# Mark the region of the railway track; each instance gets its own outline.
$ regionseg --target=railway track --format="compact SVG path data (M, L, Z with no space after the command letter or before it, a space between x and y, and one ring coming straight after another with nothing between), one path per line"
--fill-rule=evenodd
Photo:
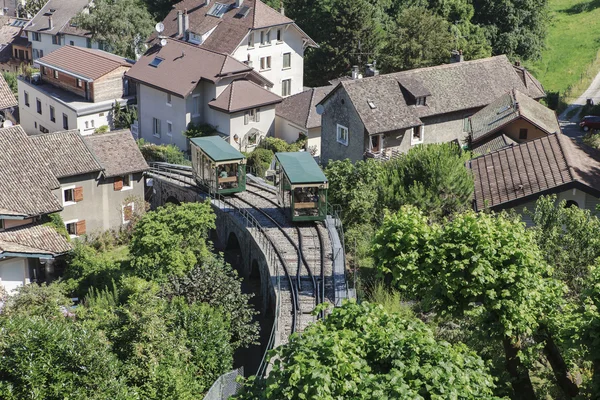
M281 292L289 292L289 301L281 301L280 325L286 334L281 338L284 343L293 332L302 332L308 325L324 315L313 316L312 312L317 304L327 301L333 302L333 287L328 278L332 273L331 254L326 254L325 249L331 248L326 228L320 223L305 224L301 226L290 224L276 200L276 193L247 181L247 191L239 193L229 198L220 199L234 208L242 210L250 215L257 221L266 237L275 250L285 275L281 282ZM207 193L194 182L191 169L184 167L163 167L159 170L153 169L152 173L187 185L200 192Z

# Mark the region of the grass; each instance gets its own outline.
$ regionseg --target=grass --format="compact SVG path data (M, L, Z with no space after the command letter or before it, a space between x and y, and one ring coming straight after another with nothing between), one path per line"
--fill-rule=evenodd
M558 92L567 103L581 95L591 82L600 69L599 51L600 47L600 0L548 0L552 19L548 28L548 35L546 41L546 48L543 52L540 60L525 63L526 67L540 80L547 92Z

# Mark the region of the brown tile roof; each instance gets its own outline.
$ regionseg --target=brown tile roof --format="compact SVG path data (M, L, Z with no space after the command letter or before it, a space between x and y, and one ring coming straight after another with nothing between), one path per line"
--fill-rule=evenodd
M19 37L19 34L22 28L19 24L26 23L25 20L18 19L6 16L0 16L0 44L11 43L15 38Z
M284 98L282 102L276 106L276 115L304 128L316 128L321 126L321 115L317 114L316 109L316 105L330 92L336 87L331 85L321 87L311 88L297 94Z
M281 97L252 82L245 80L236 80L226 87L224 91L214 100L208 103L209 107L229 113L280 103L282 99Z
M248 15L240 18L239 13L240 9L235 8L235 1L225 0L219 2L228 6L228 11L220 18L206 14L217 1L212 0L207 7L204 0L184 0L174 5L172 10L163 21L165 28L162 35L173 38L183 39L178 33L177 12L187 10L191 32L202 35L215 28L211 35L199 46L206 49L228 54L232 54L243 41L250 30L280 25L290 24L309 40L310 45L316 45L310 38L295 25L293 21L258 0L245 0L241 7L248 7ZM157 35L153 35L150 40L155 39Z
M101 171L102 167L85 143L78 130L72 130L31 136L31 139L41 153L46 164L57 178L61 178L80 175L92 172Z
M479 157L469 161L467 165L473 172L475 185L474 198L475 209L479 211L489 207L509 207L511 203L522 201L547 193L564 190L577 185L600 195L600 152L585 145L576 143L568 137L560 133L550 135L531 141L505 148Z
M96 49L89 49L70 45L66 45L37 60L40 65L47 66L51 68L58 68L79 76L92 80L96 80L122 66L132 67L132 63L128 62L125 58Z
M54 256L65 253L71 250L72 248L67 239L56 231L52 226L38 225L27 225L14 228L0 232L0 256L4 253L31 254L41 254Z
M560 127L555 112L527 96L515 89L504 94L484 108L479 111L470 118L470 134L472 142L476 142L501 129L508 124L518 119L523 118L530 122L546 133L551 133L560 132Z
M49 0L34 17L26 28L27 31L37 32L54 35L70 28L70 20L74 17L88 5L91 0ZM52 16L53 28L49 29L48 17ZM77 34L71 28L70 34Z
M504 134L500 133L500 134L488 136L487 138L472 145L471 146L471 150L475 156L479 156L502 149L502 148L516 144L517 142L512 139L508 136Z
M0 149L2 149L0 159L0 215L8 215L26 217L36 216L61 210L62 206L51 190L59 188L60 184L45 163L41 155L21 126L17 125L12 127L0 129Z
M144 158L131 134L130 130L127 129L105 133L86 136L83 138L88 147L93 153L104 169L104 173L105 177L114 177L147 170L149 167Z
M250 79L272 87L272 83L261 76L251 68L229 56L201 48L185 42L170 39L164 48L157 44L147 51L125 75L130 78L160 89L164 90L185 98L190 94L201 80L206 80L214 83L225 77L237 76ZM156 59L162 60L155 68L150 64Z
M8 84L1 73L0 76L0 110L18 106L18 102L16 98Z
M502 55L483 59L417 69L354 80L345 80L340 82L335 90L342 87L346 90L365 126L370 134L388 132L421 124L420 118L428 117L486 106L511 89L517 89L535 99L543 97L545 94L538 83L534 85L532 76L525 74L527 80L523 81L523 71L515 69L506 56ZM411 99L406 97L400 88L403 81L406 85L407 80L412 83L411 87L420 92L427 90L432 94L427 97L425 106L411 105ZM376 106L375 110L369 106L369 101Z

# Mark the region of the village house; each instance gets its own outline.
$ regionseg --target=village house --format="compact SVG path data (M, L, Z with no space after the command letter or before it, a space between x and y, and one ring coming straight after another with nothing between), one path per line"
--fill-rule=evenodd
M124 58L96 49L90 49L67 45L37 60L40 67L40 74L30 79L24 76L18 77L19 110L23 127L28 134L34 134L76 129L83 135L93 134L96 129L105 126L109 129L113 128L113 107L116 101L121 107L136 100L124 74L132 67L132 62Z
M319 157L321 152L321 116L316 111L316 106L335 86L332 85L328 86L311 88L291 96L284 98L282 102L276 106L275 133L275 137L282 139L289 143L293 143L302 137L307 137L307 144L306 148L314 157Z
M473 173L475 187L473 205L475 211L514 209L522 215L525 222L531 225L531 218L523 210L534 210L536 200L543 195L556 194L559 201L565 200L567 206L575 206L594 211L600 202L600 152L588 146L578 143L560 132L543 136L533 140L500 149L470 160L466 165Z
M0 16L0 69L4 72L17 72L22 65L31 63L31 45L27 39L27 35L23 28L29 22L28 20L5 16Z
M353 73L354 79L341 81L318 105L322 114L321 152L323 161L350 158L353 162L369 157L386 159L407 151L415 145L422 144L457 141L462 145L468 141L469 131L469 117L509 91L516 89L535 100L546 96L542 86L527 70L518 65L512 65L505 55L471 61L466 61L382 75L359 78L359 73Z
M80 136L78 129L60 132L30 136L48 166L60 183L60 188L53 191L63 207L60 214L71 237L75 237L85 234L94 236L108 230L118 231L131 220L135 212L141 212L145 210L136 210L136 206L143 207L144 195L144 187L143 172L149 168L137 146L129 130L123 130L88 136Z
M63 46L69 45L104 50L108 50L106 44L91 39L91 33L78 27L73 21L74 17L88 7L90 0L49 0L33 18L25 28L31 47L34 62L56 50Z
M560 133L560 126L555 112L517 90L517 89L508 92L469 118L469 139L470 149L477 155L485 154L515 143L520 143L539 138L554 133Z
M165 39L163 45L158 44L149 49L125 75L136 84L138 117L138 137L155 144L173 144L185 151L189 151L189 143L184 133L190 125L208 124L216 128L221 135L233 146L244 151L251 151L265 135L273 134L276 104L281 102L281 98L265 88L274 86L271 82L248 66L227 55L174 39Z
M277 11L258 0L184 0L174 5L172 10L163 21L164 30L159 37L179 39L204 49L229 55L238 61L243 62L257 71L273 84L271 91L283 97L304 91L303 82L304 69L303 62L305 50L309 47L317 47L316 43L291 20L284 15L283 10ZM154 42L160 40L155 33L150 39Z
M0 146L2 153L0 160L0 284L8 293L25 284L36 281L44 281L47 274L51 272L53 260L71 249L70 243L56 229L46 223L49 214L60 212L62 208L61 202L52 192L60 188L60 183L46 165L43 157L31 140L20 126L0 128Z

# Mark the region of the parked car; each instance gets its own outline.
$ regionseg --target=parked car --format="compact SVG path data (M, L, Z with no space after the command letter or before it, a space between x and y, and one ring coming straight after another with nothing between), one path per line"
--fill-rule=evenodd
M591 129L600 129L600 116L584 116L579 125L583 130L587 132Z

